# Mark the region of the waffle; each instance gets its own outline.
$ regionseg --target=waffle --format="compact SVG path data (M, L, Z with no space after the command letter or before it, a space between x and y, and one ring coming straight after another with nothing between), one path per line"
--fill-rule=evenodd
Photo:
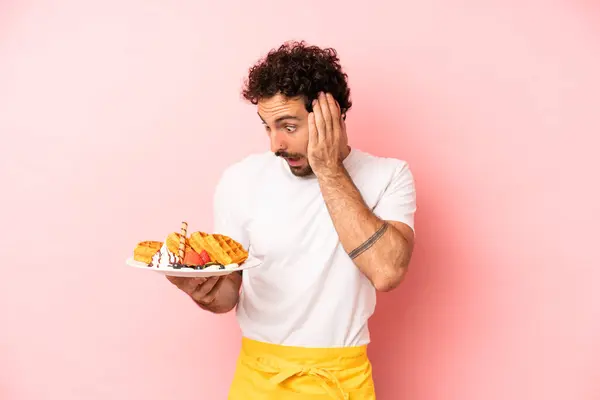
M192 248L199 253L205 250L209 255L212 261L218 262L223 265L227 265L235 263L239 265L243 263L248 257L248 252L244 249L242 245L231 238L227 236L219 234L208 234L204 232L195 232L190 235L189 242Z
M167 246L167 250L171 253L177 257L177 262L182 263L185 265L202 265L202 259L199 254L191 246L189 237L186 237L185 243L184 256L182 260L179 251L182 237L184 236L182 234L173 232L174 233L169 234L166 240Z
M179 251L180 241L182 236L180 233L174 232L172 233L171 233L167 236L166 241L168 251L176 255L180 254L179 253ZM189 238L186 238L185 246L185 250L186 252L190 250L191 250L190 242Z
M148 264L152 262L152 257L159 251L163 244L162 242L156 241L145 241L138 243L134 250L134 260Z

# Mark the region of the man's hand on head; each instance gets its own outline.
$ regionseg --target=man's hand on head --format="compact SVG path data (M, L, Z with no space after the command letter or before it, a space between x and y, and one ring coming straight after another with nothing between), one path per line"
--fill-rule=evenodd
M317 176L329 173L338 173L343 167L343 153L347 147L348 141L344 122L339 105L330 93L320 93L317 99L314 100L312 106L313 110L308 117L309 126L308 159L312 169Z

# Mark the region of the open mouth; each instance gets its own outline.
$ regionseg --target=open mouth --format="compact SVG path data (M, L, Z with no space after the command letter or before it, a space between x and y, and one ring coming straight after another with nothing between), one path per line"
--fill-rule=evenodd
M293 158L287 157L285 158L289 165L294 167L296 166L300 166L302 163L302 158Z

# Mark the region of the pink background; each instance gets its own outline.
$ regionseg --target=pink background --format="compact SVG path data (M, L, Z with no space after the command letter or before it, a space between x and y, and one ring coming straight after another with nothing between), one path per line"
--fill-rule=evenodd
M248 67L263 53L289 38L337 48L350 77L354 106L347 119L352 146L409 160L419 185L418 244L409 277L397 291L382 296L372 326L374 343L370 349L380 399L442 400L600 399L600 264L598 256L600 114L600 6L586 1L402 1L393 6L347 2L213 1L6 1L0 2L0 130L3 141L0 159L1 199L0 360L0 399L20 400L225 399L241 338L233 315L215 316L202 312L162 277L123 265L138 240L161 239L186 219L193 230L212 229L211 200L217 177L224 167L250 152L269 149L254 107L240 101L239 89Z

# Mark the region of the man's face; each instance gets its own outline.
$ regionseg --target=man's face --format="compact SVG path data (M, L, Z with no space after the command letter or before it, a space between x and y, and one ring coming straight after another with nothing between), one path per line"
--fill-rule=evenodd
M309 135L308 128L308 114L303 98L288 98L280 94L278 94L270 98L262 99L258 102L258 113L262 121L270 140L271 150L277 156L284 158L288 164L292 173L297 176L310 176L313 172L307 158L308 139Z

